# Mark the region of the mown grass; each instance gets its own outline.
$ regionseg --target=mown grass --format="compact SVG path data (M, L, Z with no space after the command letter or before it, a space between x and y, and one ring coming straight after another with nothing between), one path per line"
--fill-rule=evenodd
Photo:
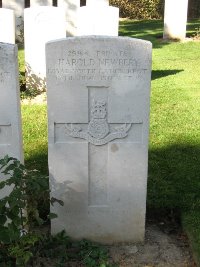
M23 132L24 150L25 164L27 168L35 169L39 170L43 174L48 174L48 170L47 149L47 109L46 105L40 105L34 104L32 105L22 105L21 109L22 109Z
M169 42L161 40L163 23L160 21L145 21L141 22L125 21L121 23L120 31L121 35L145 39L153 42L153 61L152 82L151 105L149 160L148 194L147 205L148 209L159 209L168 211L172 209L178 210L181 214L183 228L187 233L191 241L191 244L197 260L200 265L200 74L200 42ZM195 36L195 31L200 25L200 20L193 20L188 23L187 37Z
M168 42L162 40L163 21L123 21L120 25L120 35L148 40L153 43L153 59L150 130L149 159L148 194L147 205L148 209L180 210L183 226L189 237L194 251L197 258L200 263L200 120L200 52L200 42ZM48 173L47 154L47 130L46 105L22 105L25 162L27 167L38 169L44 173ZM187 36L190 37L195 34L195 30L200 24L200 20L193 20L188 23L188 29ZM20 52L20 58L23 58L23 52Z

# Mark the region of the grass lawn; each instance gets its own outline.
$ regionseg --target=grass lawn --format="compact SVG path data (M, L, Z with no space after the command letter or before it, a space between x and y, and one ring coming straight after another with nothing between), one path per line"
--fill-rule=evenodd
M200 74L200 42L163 42L161 38L162 36L162 22L158 21L145 21L141 22L125 21L121 23L120 31L120 35L146 39L153 43L153 63L152 82L151 105L150 135L148 192L147 207L151 209L169 210L174 209L178 210L181 214L183 227L187 232L196 256L200 263ZM195 29L200 25L200 20L192 20L188 25L187 37L191 36L195 33Z
M150 135L149 156L149 170L147 206L149 210L175 210L179 211L181 215L183 228L188 233L195 255L200 262L200 74L200 42L164 42L162 39L162 33L163 23L156 20L154 21L124 21L120 23L120 35L149 40L153 43L153 63L152 82L151 105ZM26 166L30 168L35 168L46 174L48 170L47 165L47 130L46 105L22 105L23 126L25 157ZM188 23L188 36L192 36L195 32L195 28L200 27L200 20L193 20ZM23 51L20 51L20 62L22 62Z
M21 105L22 113L23 128L24 150L25 164L27 168L35 169L39 170L43 174L48 174L47 150L47 109L46 105L33 105Z

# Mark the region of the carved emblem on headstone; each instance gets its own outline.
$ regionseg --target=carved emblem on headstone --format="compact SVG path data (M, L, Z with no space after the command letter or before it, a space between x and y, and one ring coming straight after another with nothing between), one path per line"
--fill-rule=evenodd
M91 119L88 125L87 131L84 131L81 127L76 124L76 126L72 124L66 126L66 133L71 137L84 139L91 143L95 145L103 145L113 140L123 138L127 136L132 124L124 124L119 127L114 128L114 129L115 130L110 132L110 127L107 121L107 111L106 107L107 103L104 101L94 101L91 110Z

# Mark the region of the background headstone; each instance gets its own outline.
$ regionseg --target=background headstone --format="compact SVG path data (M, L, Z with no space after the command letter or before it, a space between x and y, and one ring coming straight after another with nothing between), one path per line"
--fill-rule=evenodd
M77 34L77 30L78 10L80 6L80 0L58 0L58 7L60 7L64 9L65 11L66 29L67 36L76 36Z
M30 0L30 5L31 7L38 6L52 6L52 0Z
M17 46L12 44L8 44L0 43L0 95L1 93L0 102L0 159L7 155L14 157L18 159L23 162L22 137L21 121L20 102L19 82L18 77L19 77L18 64L17 60L18 56ZM10 188L5 188L4 191L5 195L9 193ZM2 191L0 196L3 197Z
M119 18L119 10L118 8L109 6L107 1L97 0L91 0L86 4L88 5L80 7L78 14L78 30L77 34L78 36L87 35L99 35L118 36Z
M2 0L2 7L5 8L14 10L15 16L15 25L16 31L15 29L16 35L16 39L19 41L23 41L23 22L24 4L24 0Z
M177 1L171 0L165 0L164 22L164 29L163 38L166 39L181 39L179 40L185 39L186 35L187 12L188 8L188 0L175 0Z
M25 48L25 55L26 77L26 82L27 88L31 89L44 90L46 86L45 85L46 68L45 59L45 43L51 40L53 40L66 37L65 26L65 17L64 12L61 8L55 7L46 7L42 6L38 7L26 8L24 14L24 26Z
M10 9L0 8L0 42L10 43L11 44L15 44L15 20L14 11Z
M68 234L74 238L86 238L104 243L142 241L144 237L146 197L148 149L149 109L151 72L151 42L131 38L113 37L92 37L77 37L51 42L46 45L47 63L47 91L49 131L49 163L50 181L52 196L64 201L64 206L55 205L50 209L58 215L57 219L51 220L52 234L65 229Z

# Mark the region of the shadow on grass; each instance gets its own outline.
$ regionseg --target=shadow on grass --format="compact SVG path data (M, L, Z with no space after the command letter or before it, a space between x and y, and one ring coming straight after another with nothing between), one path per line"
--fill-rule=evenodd
M198 31L199 33L200 24L200 20L198 19L192 19L194 20L190 20L187 24L187 37L194 37L197 33Z
M162 225L170 225L169 232L176 230L176 226L180 229L181 225L189 238L196 262L199 267L200 261L200 227L199 229L200 215L200 144L195 145L179 144L175 144L165 148L157 149L150 149L149 154L149 171L148 186L147 209L147 221L156 221L162 222Z
M186 210L199 209L200 207L200 145L175 144L165 148L159 149L150 149L149 154L149 167L148 190L148 195L147 204L149 208L168 209L175 209Z
M145 21L147 20L142 21L126 20L128 21L124 21L120 22L119 35L121 36L125 36L147 40L151 42L152 42L154 48L159 48L169 43L170 42L163 42L162 38L163 30L163 21L159 20L151 20Z
M183 69L181 70L152 70L152 80L154 80L168 76L172 75L176 75L176 74L181 72L184 71Z
M125 36L142 39L145 40L152 42L154 48L161 48L166 45L170 44L172 42L176 42L174 41L164 40L163 37L163 30L164 24L162 20L148 20L138 21L130 20L120 21L119 35L121 36ZM194 19L187 22L187 37L191 37L192 36L196 33L197 29L200 25L200 20L198 19Z
M38 170L41 174L46 175L48 175L48 155L47 148L45 147L41 148L43 149L38 149L38 152L32 152L30 156L25 159L25 165L27 169L34 169Z
M149 149L149 167L148 190L148 197L147 204L149 208L168 209L195 209L200 208L200 145L175 144L161 149ZM43 174L48 175L48 163L47 148L44 147L40 152L32 154L26 161L25 164L27 168L35 169L39 170Z

